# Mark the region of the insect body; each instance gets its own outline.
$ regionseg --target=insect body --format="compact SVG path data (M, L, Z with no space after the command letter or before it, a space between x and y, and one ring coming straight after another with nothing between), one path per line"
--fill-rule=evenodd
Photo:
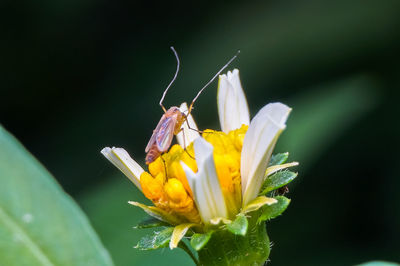
M145 161L147 165L154 161L164 152L168 150L172 142L173 136L178 134L181 130L181 125L185 122L188 123L188 128L191 129L188 122L187 122L187 118L190 114L193 108L194 103L202 92L237 56L240 51L226 63L210 81L200 90L192 101L188 110L187 114L181 112L179 108L174 106L166 110L162 103L168 90L175 80L179 71L180 61L176 51L172 46L171 49L174 53L177 61L177 68L174 77L165 90L159 103L164 112L164 114L161 118L154 131L145 149L146 155Z
M174 135L178 134L181 130L181 126L186 120L186 115L177 107L170 107L161 118L149 141L145 150L147 154L145 160L147 165L149 164L159 157L162 153L168 150L171 144Z
M288 193L289 193L289 189L288 186L284 186L282 187L277 189L277 191L278 195L282 196Z

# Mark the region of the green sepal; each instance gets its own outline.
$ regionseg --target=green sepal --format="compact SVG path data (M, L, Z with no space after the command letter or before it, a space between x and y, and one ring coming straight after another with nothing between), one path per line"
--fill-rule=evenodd
M232 234L229 230L215 230L207 244L200 250L198 252L199 263L197 265L227 266L234 265L263 265L268 258L270 251L270 242L266 230L265 222L257 225L258 211L247 217L248 224L248 228L247 232L244 236Z
M192 235L190 242L191 246L197 251L201 250L208 242L210 239L213 233L213 231L209 231L209 232L202 234L196 233Z
M263 196L259 196L253 200L242 209L241 213L245 214L251 212L255 211L259 209L263 206L266 205L271 205L276 203L277 201L276 199L269 197Z
M271 156L268 166L268 167L276 165L278 165L282 164L286 162L289 156L289 153L287 152L285 153L279 153Z
M298 174L294 172L288 170L284 170L276 173L266 178L262 187L262 192L258 195L264 195L271 191L275 190L281 187L286 185L292 181L296 178Z
M153 217L147 217L147 218L143 220L133 228L136 229L142 229L158 227L164 226L168 226L169 224L160 220L157 219Z
M274 198L278 201L278 202L272 205L267 205L263 206L260 212L261 213L257 221L257 225L258 224L267 220L272 219L280 215L285 211L288 206L291 200L283 196L278 196Z
M168 244L172 235L174 228L175 227L169 227L161 231L157 231L145 236L140 239L138 243L134 248L137 248L141 250L153 250L155 249L167 247Z
M241 214L238 214L235 220L231 223L226 225L227 230L236 235L240 235L245 236L247 232L248 226L248 221L246 217L243 213L239 213Z

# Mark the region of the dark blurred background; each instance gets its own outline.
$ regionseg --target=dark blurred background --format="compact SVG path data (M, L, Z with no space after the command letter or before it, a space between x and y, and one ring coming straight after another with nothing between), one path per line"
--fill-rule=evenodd
M17 137L54 175L68 193L72 195L85 210L117 265L190 265L190 259L181 251L140 252L132 248L143 232L131 229L144 215L141 211L127 205L127 200L146 201L136 188L98 153L105 146L125 147L137 161L144 165L144 148L162 112L158 102L175 69L175 60L169 48L173 44L180 55L182 69L175 84L166 97L165 106L178 105L184 101L191 101L197 92L237 50L241 50L240 58L230 66L239 68L252 116L267 102L282 101L293 108L287 129L279 141L276 152L290 151L292 160L300 161L299 176L290 187L291 204L284 215L268 223L269 236L274 243L270 265L350 265L376 259L400 261L400 177L398 173L399 123L398 99L400 95L400 0L368 1L239 1L226 2L204 1L198 2L100 1L61 0L57 1L6 1L0 3L0 55L0 123ZM215 81L200 98L193 113L201 128L218 128Z

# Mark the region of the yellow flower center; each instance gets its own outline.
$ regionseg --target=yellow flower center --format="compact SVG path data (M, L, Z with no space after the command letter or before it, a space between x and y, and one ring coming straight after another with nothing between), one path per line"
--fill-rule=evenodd
M140 180L141 185L144 195L154 203L158 207L187 221L200 223L200 216L194 203L193 194L188 183L185 173L181 165L181 161L188 166L195 172L197 172L197 165L194 159L193 143L185 150L179 145L172 146L170 150L155 160L153 163L149 164L149 172L145 172L141 175ZM229 218L234 218L239 211L241 204L240 156L244 137L249 126L243 125L240 129L234 130L227 134L221 131L205 130L202 135L205 140L212 144L214 148L213 155L219 182L221 186L229 213Z

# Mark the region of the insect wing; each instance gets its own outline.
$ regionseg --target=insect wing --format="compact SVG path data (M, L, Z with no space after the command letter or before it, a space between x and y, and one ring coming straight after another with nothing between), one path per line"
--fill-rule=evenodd
M175 116L171 117L166 117L162 122L158 131L156 135L156 141L157 147L159 151L164 152L170 147L174 134L174 129L177 121Z
M167 116L163 115L160 120L156 127L156 129L154 130L152 135L145 149L146 154L147 153L156 141L156 138L158 133L160 129L163 124L163 121L167 118L165 117Z
M149 153L148 152L155 142L156 137L157 133L155 130L154 131L145 149L145 153Z

